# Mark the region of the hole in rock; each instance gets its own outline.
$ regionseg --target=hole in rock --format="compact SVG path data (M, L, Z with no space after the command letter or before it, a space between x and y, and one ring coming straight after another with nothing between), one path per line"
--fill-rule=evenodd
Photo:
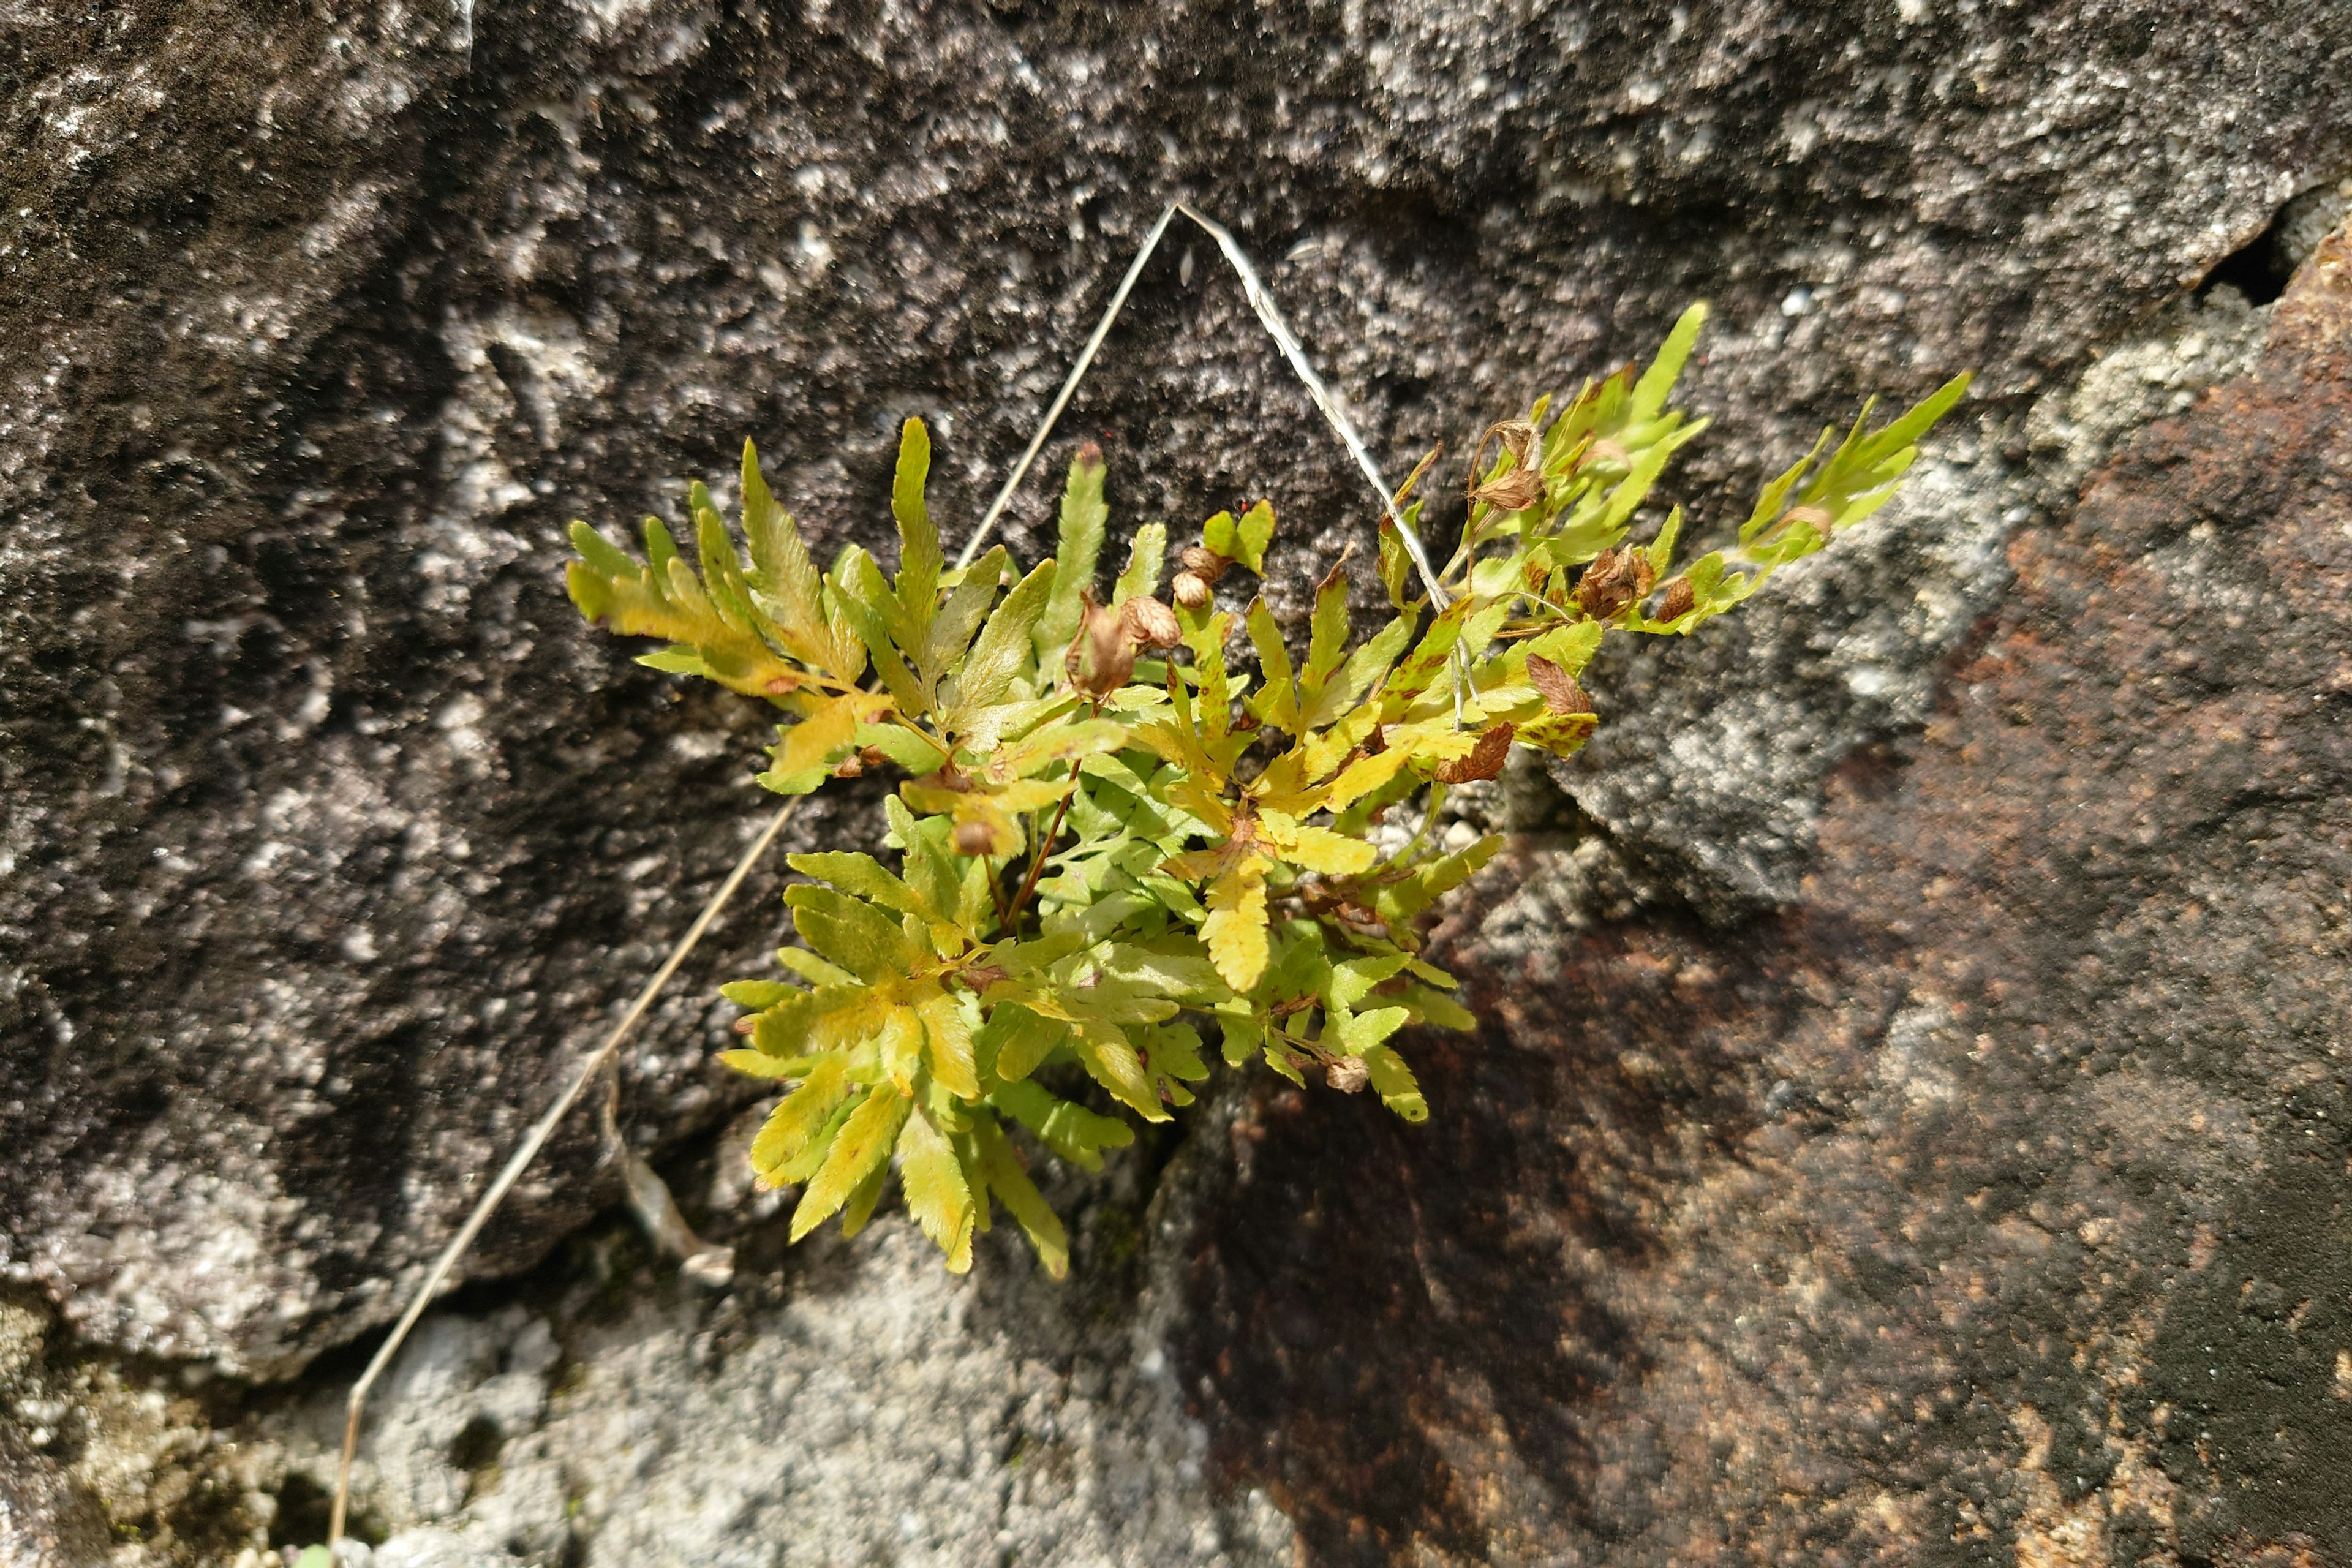
M317 1483L309 1475L290 1473L278 1493L278 1510L268 1529L271 1546L303 1548L326 1542L332 1502L331 1489ZM347 1521L346 1533L372 1546L382 1544L388 1537L381 1521L355 1503Z
M504 1442L504 1435L496 1422L484 1415L476 1415L466 1424L452 1443L448 1456L450 1466L463 1472L472 1473L493 1462L498 1457Z

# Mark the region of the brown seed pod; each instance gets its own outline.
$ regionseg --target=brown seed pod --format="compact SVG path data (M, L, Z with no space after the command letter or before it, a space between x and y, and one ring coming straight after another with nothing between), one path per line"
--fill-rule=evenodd
M1440 763L1433 772L1438 781L1450 784L1493 779L1503 771L1516 732L1513 724L1504 721L1483 732L1467 756Z
M1827 510L1818 506L1806 505L1794 508L1783 515L1780 521L1784 523L1799 521L1805 522L1825 536L1830 533L1834 522L1834 516Z
M1538 655L1529 655L1527 667L1528 681L1542 695L1548 710L1557 714L1591 713L1595 710L1589 698L1572 676L1558 664Z
M1360 1057L1342 1057L1332 1062L1327 1072L1327 1081L1332 1089L1349 1094L1360 1092L1369 1085L1369 1069Z
M1080 624L1066 654L1065 667L1072 685L1095 696L1105 696L1125 685L1132 673L1136 648L1118 612L1096 605L1090 590L1081 590L1082 615Z
M731 1026L732 1032L740 1036L750 1036L755 1032L757 1026L757 1015L746 1015L734 1021Z
M1667 584L1654 616L1659 622L1670 622L1691 611L1696 606L1696 593L1693 585L1686 577L1678 576Z
M982 856L988 853L992 844L992 835L985 824L974 820L957 824L951 836L951 845L956 853L968 856Z
M1646 593L1654 578L1654 571L1642 552L1630 546L1602 552L1587 566L1572 595L1579 605L1595 619L1609 620Z
M1205 584L1213 585L1219 582L1231 564L1231 559L1201 545L1192 545L1185 548L1181 553L1180 559L1184 569L1202 581Z
M1173 611L1156 597L1138 596L1129 597L1120 607L1121 623L1128 635L1137 643L1148 647L1164 648L1177 647L1182 640L1181 627Z
M1516 511L1531 506L1542 498L1544 489L1540 470L1531 458L1536 438L1535 426L1528 420L1502 420L1489 427L1473 455L1470 500L1474 504L1483 502L1501 511ZM1487 441L1498 438L1511 461L1509 468L1486 483L1477 482L1478 465Z
M1196 611L1202 609L1212 601L1211 584L1203 577L1188 570L1176 575L1171 584L1171 595L1176 603L1188 610Z
M1516 468L1473 490L1470 499L1475 503L1483 502L1500 511L1517 511L1533 506L1543 498L1544 489L1540 475L1529 468Z

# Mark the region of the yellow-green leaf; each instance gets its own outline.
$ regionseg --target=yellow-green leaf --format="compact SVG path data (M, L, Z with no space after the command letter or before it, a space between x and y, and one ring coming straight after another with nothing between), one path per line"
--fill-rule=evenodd
M846 1204L855 1190L885 1163L912 1105L895 1087L886 1082L872 1089L836 1135L824 1163L805 1190L790 1223L790 1239L796 1242Z
M1138 1051L1122 1028L1107 1023L1084 1025L1076 1038L1076 1055L1089 1075L1119 1100L1151 1122L1171 1119L1161 1104L1152 1081Z
M1356 875L1371 868L1378 854L1370 843L1339 834L1319 826L1299 825L1274 827L1279 852L1284 862L1327 876Z
M778 1180L778 1171L803 1152L811 1140L824 1128L834 1110L855 1088L847 1081L845 1063L836 1056L820 1057L800 1086L777 1104L754 1140L750 1156L755 1172L772 1182Z
M943 991L934 991L918 1005L927 1036L928 1058L933 1077L950 1092L965 1100L976 1100L982 1094L976 1073L971 1031L957 1001Z
M909 1212L922 1230L947 1256L947 1268L953 1273L968 1271L975 1218L973 1199L961 1163L949 1139L919 1111L908 1118L898 1140L900 1181Z
M771 749L773 773L780 777L790 777L810 769L830 767L850 750L858 725L873 700L863 693L818 700L801 722L780 728L778 743Z
M1246 855L1223 872L1211 886L1204 900L1209 912L1201 933L1219 974L1237 992L1251 991L1264 973L1269 955L1265 876L1268 862L1261 855Z
M1118 579L1109 603L1118 606L1132 597L1158 595L1165 552L1166 524L1153 521L1139 527L1132 537L1129 564Z
M944 563L936 529L929 518L924 493L931 451L927 428L919 418L910 417L904 422L893 483L892 508L902 538L898 597L916 646L906 650L917 654L930 625Z
M875 1165L853 1190L841 1211L841 1229L844 1239L853 1238L862 1231L872 1216L882 1194L889 1169L886 1161Z
M1429 1110L1411 1069L1393 1049L1385 1045L1374 1045L1359 1053L1368 1070L1370 1084L1387 1107L1409 1122L1425 1121Z
M1058 564L1046 606L1031 632L1037 665L1053 670L1078 626L1081 592L1093 586L1108 520L1108 508L1104 499L1105 465L1098 448L1087 442L1073 457L1060 511L1059 534L1055 558Z
M877 1039L878 1057L885 1075L901 1094L911 1093L916 1074L920 1065L925 1037L921 1018L913 1008L894 1005L887 1013Z
M829 887L803 884L788 889L785 898L798 932L820 955L870 983L910 973L919 957L899 926L873 907Z
M1068 1240L1063 1225L1034 1184L1012 1142L994 1123L985 1117L977 1120L972 1135L989 1190L1003 1204L1024 1233L1050 1277L1059 1280L1066 1277L1069 1262Z

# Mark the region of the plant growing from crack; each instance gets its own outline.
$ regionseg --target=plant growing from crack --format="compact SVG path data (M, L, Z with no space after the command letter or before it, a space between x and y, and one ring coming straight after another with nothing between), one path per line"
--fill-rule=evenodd
M894 866L859 853L794 854L787 903L803 942L777 953L792 978L728 984L749 1044L724 1056L740 1071L788 1085L750 1153L762 1182L800 1187L793 1239L838 1214L845 1234L867 1223L894 1168L910 1214L959 1272L1001 1205L1056 1278L1067 1269L1066 1233L1032 1178L1024 1142L1088 1170L1134 1136L1128 1118L1165 1121L1208 1074L1206 1027L1224 1062L1374 1093L1410 1121L1428 1108L1396 1040L1409 1025L1472 1028L1452 977L1422 956L1426 914L1496 852L1496 837L1448 854L1432 837L1448 785L1496 776L1515 744L1572 755L1601 721L1577 679L1608 635L1686 635L1892 499L1925 434L1966 391L1963 375L1879 430L1864 416L1765 486L1735 545L1676 567L1680 510L1643 546L1626 536L1669 458L1705 426L1669 405L1706 312L1694 306L1644 372L1631 367L1490 428L1474 458L1468 516L1450 560L1416 581L1419 468L1380 523L1378 570L1392 614L1372 637L1354 639L1341 564L1318 584L1306 649L1291 648L1262 598L1236 615L1215 594L1234 567L1259 574L1276 523L1268 503L1210 518L1161 599L1168 541L1160 523L1139 527L1108 600L1094 598L1108 523L1101 457L1085 447L1069 468L1055 555L1021 573L1003 548L950 570L924 501L930 443L919 420L904 426L891 500L900 542L896 576L854 544L821 573L745 445L740 486L745 560L701 483L688 490L697 563L649 517L642 563L578 522L567 586L583 615L616 633L667 640L640 663L710 679L783 711L762 785L788 795L884 766L904 775L884 805ZM1240 634L1255 657L1254 673L1228 662Z

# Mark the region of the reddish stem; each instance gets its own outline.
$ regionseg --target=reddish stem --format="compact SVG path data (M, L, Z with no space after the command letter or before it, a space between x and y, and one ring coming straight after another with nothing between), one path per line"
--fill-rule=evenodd
M1076 794L1082 759L1074 759L1070 772L1071 789L1061 800L1052 826L1037 845L1021 889L1013 902L1011 917L1004 921L1010 935L1012 920L1018 917L1035 888L1040 877L1052 843L1057 837L1066 819L1071 798Z

